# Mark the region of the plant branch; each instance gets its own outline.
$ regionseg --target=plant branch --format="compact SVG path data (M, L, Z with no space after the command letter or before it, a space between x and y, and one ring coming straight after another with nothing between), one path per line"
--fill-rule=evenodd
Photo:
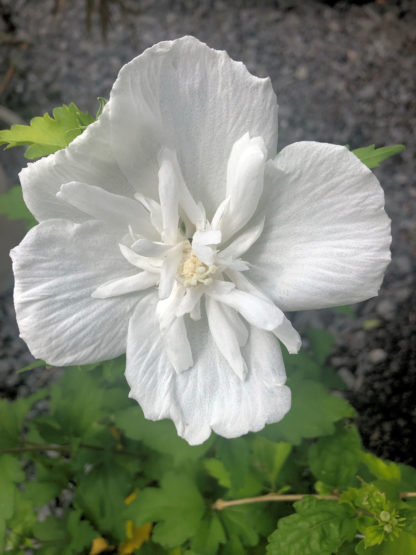
M253 503L262 502L279 501L292 502L301 500L303 497L311 495L317 499L330 500L337 500L340 495L329 495L325 496L316 494L283 494L271 493L261 496L229 500L217 499L211 507L215 510L222 510L228 507ZM401 498L411 498L416 497L416 492L403 492L399 494Z
M73 448L70 444L59 445L53 444L41 444L31 443L31 445L27 444L17 447L11 448L0 449L0 454L18 454L28 452L53 451L64 454L70 454ZM105 447L95 445L80 443L79 446L80 448L98 451L107 451ZM112 453L137 457L139 454L121 449L111 449Z

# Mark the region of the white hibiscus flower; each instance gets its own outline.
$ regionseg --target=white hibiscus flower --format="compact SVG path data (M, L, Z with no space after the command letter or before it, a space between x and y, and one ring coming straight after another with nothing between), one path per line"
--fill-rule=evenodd
M298 142L277 153L277 103L269 79L254 78L242 64L188 36L175 41L158 43L122 68L101 117L65 149L27 166L20 175L25 201L39 223L12 252L15 276L15 302L20 333L35 356L55 365L86 364L127 354L126 376L132 392L148 419L172 418L180 435L193 445L205 441L212 431L229 438L259 430L267 423L279 421L290 409L290 391L285 385L285 372L278 339L294 354L300 348L300 338L282 311L318 308L354 303L376 295L389 259L390 225L384 210L383 192L375 176L345 147L313 142Z

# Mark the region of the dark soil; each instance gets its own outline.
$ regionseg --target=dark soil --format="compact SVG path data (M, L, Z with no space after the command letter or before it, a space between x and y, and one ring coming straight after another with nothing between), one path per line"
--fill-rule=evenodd
M74 101L83 109L96 110L96 96L107 96L120 67L153 43L191 33L213 47L227 50L232 57L243 61L252 72L260 76L270 75L280 104L280 147L298 140L313 140L358 146L405 143L406 151L375 170L386 192L386 208L393 222L393 258L379 297L354 307L357 319L327 311L317 311L295 315L295 325L329 327L337 339L330 361L348 383L350 400L359 411L359 425L366 445L378 455L416 465L416 454L411 442L416 436L416 414L412 399L416 378L415 344L416 340L415 272L416 264L416 194L414 186L416 39L416 5L415 1L326 2L295 0L205 0L197 2L190 0L112 0L96 2L97 9L87 14L85 0L62 1L48 0L0 0L0 103L27 119L63 103ZM44 371L16 375L15 370L31 360L12 321L11 282L0 302L0 394L12 397L36 389L45 378ZM0 153L0 160L11 182L16 182L16 171L25 163L20 154Z

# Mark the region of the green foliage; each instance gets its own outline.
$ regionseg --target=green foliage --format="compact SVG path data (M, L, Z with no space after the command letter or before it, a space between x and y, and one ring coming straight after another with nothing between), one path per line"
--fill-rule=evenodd
M47 112L42 116L35 117L31 120L29 125L14 125L8 130L0 130L0 144L7 144L6 149L17 146L27 146L25 153L25 157L29 159L35 159L52 153L65 147L89 125L95 118L86 112L82 112L73 102L69 105L64 105L53 109L53 114L52 118Z
M14 186L8 191L0 196L0 214L4 214L8 218L12 220L24 220L27 230L37 224L35 219L29 211L24 202L22 194L22 188L19 186Z
M163 477L159 488L147 488L140 492L134 504L137 512L136 525L140 526L149 521L158 521L153 531L153 540L165 547L174 547L195 536L199 530L202 517L205 509L203 499L191 476L183 474L170 472Z
M346 507L339 504L335 501L322 500L307 496L295 504L296 513L287 517L280 519L277 530L270 536L267 552L273 555L283 554L288 555L330 555L337 552L344 542L350 541L354 538L356 531L356 526L353 512Z
M398 144L379 148L375 149L375 145L371 145L367 147L358 148L352 151L367 167L371 169L379 166L381 162L392 156L401 152L405 149L405 146Z
M356 475L360 464L361 448L361 442L357 429L352 426L341 426L334 435L320 438L316 443L311 446L308 453L310 467L312 472L316 478L334 489L347 487Z

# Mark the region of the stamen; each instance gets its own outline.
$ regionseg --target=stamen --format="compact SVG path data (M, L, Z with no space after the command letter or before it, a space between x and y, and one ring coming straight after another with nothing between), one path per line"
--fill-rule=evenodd
M178 274L184 285L194 287L200 284L208 285L212 283L213 280L212 275L217 271L217 267L213 264L209 266L201 261L192 250L191 244L189 240L184 242L183 257L178 270Z

